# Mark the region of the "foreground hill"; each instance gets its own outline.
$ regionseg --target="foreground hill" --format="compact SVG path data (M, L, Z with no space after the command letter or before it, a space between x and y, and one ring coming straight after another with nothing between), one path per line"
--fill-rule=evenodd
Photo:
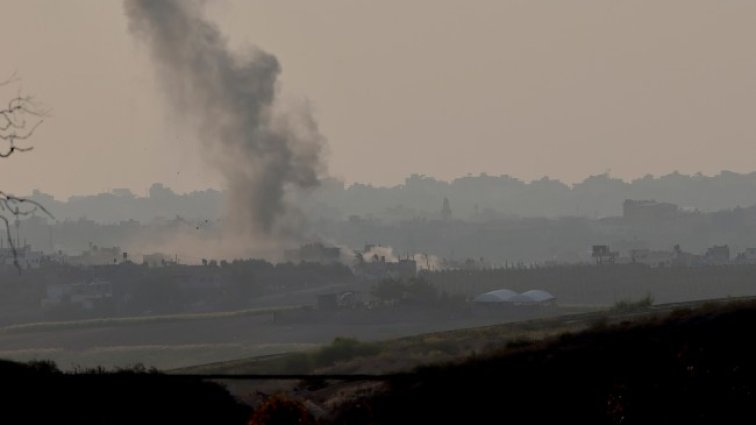
M267 393L284 392L310 406L321 406L312 411L326 423L352 424L375 423L447 423L452 419L461 423L487 422L486 418L505 417L512 423L580 418L581 423L677 423L677 417L699 424L745 415L754 392L755 350L747 335L756 322L756 302L752 298L651 306L649 300L618 304L611 310L427 334L375 343L339 339L315 352L262 357L188 368L175 373L222 374L295 373L334 374L384 374L384 383L307 380L297 385L292 382L226 381L231 392L255 406L261 390Z
M254 423L378 424L427 423L545 423L550 422L592 424L719 423L753 423L756 398L756 347L750 333L756 325L756 300L701 304L695 307L626 305L609 312L576 315L426 335L384 342L382 346L343 339L312 354L305 373L386 373L362 381L326 381L310 378L306 382L278 387L288 395L270 398L260 393L243 404L223 387L198 376L165 375L143 370L112 372L62 373L49 363L1 363L3 419L20 418L26 423L125 424L129 423L242 424L255 417ZM185 373L268 373L287 356L274 356L250 362L233 362L181 371ZM424 350L447 353L439 356L421 355L403 364L399 358ZM283 416L296 422L275 422Z
M239 424L246 424L251 410L248 406L241 404L220 385L195 378L168 376L152 371L136 369L108 372L93 370L77 373L61 373L52 363L34 363L24 364L5 361L0 361L0 375L2 382L0 389L0 423L100 425L105 424Z
M756 326L756 303L751 301L717 306L705 306L695 310L681 309L668 315L609 325L599 322L591 329L503 350L451 364L420 368L413 373L394 380L372 393L344 401L333 413L333 423L344 424L461 423L505 422L510 423L650 424L659 423L752 423L756 416L756 347L751 332Z

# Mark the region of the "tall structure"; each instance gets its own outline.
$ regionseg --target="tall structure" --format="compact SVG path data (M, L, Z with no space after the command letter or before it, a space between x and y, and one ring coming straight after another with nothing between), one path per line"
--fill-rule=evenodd
M452 213L450 206L449 200L445 197L443 201L443 204L441 212L441 216L442 220L447 221L451 219Z

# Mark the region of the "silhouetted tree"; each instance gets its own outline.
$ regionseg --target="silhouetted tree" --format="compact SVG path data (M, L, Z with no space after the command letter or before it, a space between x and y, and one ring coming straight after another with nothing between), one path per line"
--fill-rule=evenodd
M0 158L9 158L13 153L28 152L34 148L27 143L35 131L43 122L48 112L42 107L30 96L23 96L19 94L10 99L4 108L0 110L0 150ZM17 248L12 236L11 221L17 220L21 217L40 211L51 217L53 216L40 204L32 200L16 196L4 191L0 190L0 224L5 227L8 248L13 258L13 263L19 270ZM0 82L0 87L19 81L14 74L7 80Z

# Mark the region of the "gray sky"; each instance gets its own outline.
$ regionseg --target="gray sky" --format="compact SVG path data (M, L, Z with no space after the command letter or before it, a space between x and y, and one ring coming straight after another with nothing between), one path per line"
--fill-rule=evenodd
M252 43L277 56L282 63L281 91L291 103L310 101L329 146L328 162L330 174L351 181L396 185L413 172L449 179L470 173L506 174L530 180L546 175L572 182L606 171L623 178L679 172L712 174L724 169L742 172L756 171L756 48L756 1L664 0L633 1L381 0L254 1L226 0L210 2L209 14L237 49ZM220 185L218 175L200 159L199 145L167 112L146 51L128 34L120 0L4 0L0 22L0 76L19 71L24 92L36 95L55 111L35 137L36 151L0 162L2 188L22 194L36 188L63 196L127 187L141 194L156 180L181 191ZM3 99L15 94L16 87L0 89Z

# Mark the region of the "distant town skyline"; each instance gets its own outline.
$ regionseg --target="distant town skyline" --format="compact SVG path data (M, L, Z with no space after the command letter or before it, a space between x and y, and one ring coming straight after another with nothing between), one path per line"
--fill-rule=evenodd
M415 172L448 181L469 174L509 175L527 181L547 176L570 184L607 171L624 180L672 173L716 175L722 170L744 173L756 170L756 155L751 155L756 133L756 57L750 44L756 34L756 2L681 0L610 3L594 0L543 3L483 0L461 3L451 0L356 2L336 0L302 3L227 0L207 3L208 15L236 50L253 44L276 56L281 64L280 89L289 108L311 107L328 144L326 158L328 175L351 182L393 187ZM16 72L22 81L0 88L0 102L21 92L33 95L53 111L32 140L35 150L0 163L2 189L25 194L36 188L62 198L125 188L142 195L153 182L160 182L180 193L212 187L223 189L217 173L207 164L196 138L168 110L148 58L129 34L121 2L89 0L7 0L0 32L0 81Z
M675 176L682 176L688 178L695 178L699 176L706 178L716 178L731 172L739 176L744 176L756 174L756 170L741 172L737 172L730 170L721 170L715 173L705 174L700 172L692 173L682 173L677 170L654 175L650 173L633 177L625 178L613 174L608 170L598 173L593 173L575 181L567 181L554 177L546 175L529 179L523 178L505 173L498 174L483 172L473 173L469 172L462 175L445 178L419 173L412 173L405 176L400 180L383 184L363 181L350 181L339 177L329 176L323 176L322 183L330 183L337 182L347 188L354 186L368 186L380 189L393 189L405 185L408 180L418 177L448 184L467 178L490 177L506 177L514 179L526 184L531 184L543 181L557 182L572 188L594 177L606 177L612 180L618 180L628 184L650 178L656 180L666 177ZM74 197L87 197L110 193L123 196L130 194L137 197L149 197L151 188L157 187L167 189L178 195L209 191L225 192L221 184L191 187L184 190L159 181L149 182L144 186L121 186L107 187L90 192L58 193L48 190L42 187L35 187L25 192L17 192L17 194L28 195L34 193L38 193L52 196L61 201Z

